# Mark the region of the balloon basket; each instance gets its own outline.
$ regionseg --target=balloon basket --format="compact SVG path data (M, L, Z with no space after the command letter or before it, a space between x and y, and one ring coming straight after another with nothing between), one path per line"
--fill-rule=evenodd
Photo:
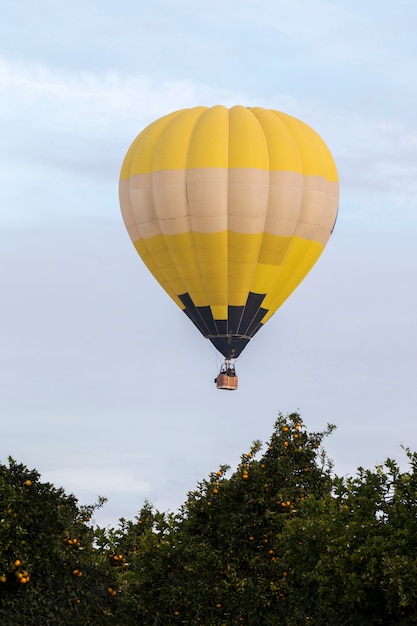
M218 375L214 381L216 383L217 389L230 390L236 390L238 387L238 377L236 373L234 365L227 359L221 367L221 369Z

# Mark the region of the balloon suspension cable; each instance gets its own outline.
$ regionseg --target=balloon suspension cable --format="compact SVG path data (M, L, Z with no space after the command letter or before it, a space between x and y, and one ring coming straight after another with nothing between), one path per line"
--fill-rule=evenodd
M218 375L214 380L218 389L231 390L236 390L238 387L238 377L236 374L235 366L231 359L225 359L224 363L221 366L220 371Z

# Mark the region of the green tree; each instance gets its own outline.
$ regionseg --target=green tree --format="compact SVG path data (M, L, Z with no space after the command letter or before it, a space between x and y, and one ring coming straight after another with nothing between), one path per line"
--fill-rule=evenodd
M332 427L321 433L307 433L298 413L285 417L280 414L264 454L258 459L262 444L255 442L249 452L242 455L241 462L235 472L228 476L229 467L224 466L201 482L189 497L177 515L163 515L146 504L135 523L127 522L112 536L108 551L125 553L129 563L123 574L124 593L119 605L119 620L135 615L139 624L150 625L187 623L208 625L225 624L267 624L288 623L288 607L294 595L296 565L291 560L281 538L288 521L300 514L304 501L311 496L319 500L331 491L331 467L320 448L323 437L331 431Z
M84 624L105 623L106 615L111 615L111 603L107 593L108 585L104 569L100 564L101 556L94 547L94 530L89 521L95 509L102 504L102 500L95 506L80 507L74 496L66 495L62 489L57 489L48 483L42 483L38 473L10 459L8 465L0 464L0 623L4 626L20 623L29 625Z
M344 624L354 626L358 624L417 624L417 456L407 450L410 471L400 472L397 462L388 459L384 465L376 467L373 471L359 468L356 476L346 478L334 477L332 491L319 501L308 500L305 504L304 515L291 521L285 530L285 538L294 558L297 543L302 536L302 545L310 556L310 562L306 563L299 551L297 559L301 574L315 585L317 602L310 604L314 609L314 624Z
M177 513L161 513L146 502L135 520L121 520L116 530L93 527L90 519L96 507L79 507L77 500L49 484L41 482L38 474L10 460L8 466L0 466L0 624L7 626L20 622L28 625L107 624L149 626L193 625L298 626L340 626L409 625L417 623L417 454L405 449L408 464L405 472L391 459L372 470L358 469L354 477L336 477L321 444L333 427L318 433L308 433L298 413L278 417L271 437L264 447L256 441L233 472L223 465L195 487Z
M406 449L410 468L403 473L392 459L373 470L358 469L356 477L336 477L322 447L323 438L332 431L333 425L319 433L308 433L298 413L287 415L279 415L270 440L263 451L260 442L255 442L232 474L225 465L197 485L177 514L162 514L146 502L136 521L122 521L118 530L103 534L102 548L111 555L120 552L125 560L124 567L118 566L120 594L116 613L118 624L130 624L132 619L145 626L180 624L269 626L282 625L346 626L417 624L417 456Z

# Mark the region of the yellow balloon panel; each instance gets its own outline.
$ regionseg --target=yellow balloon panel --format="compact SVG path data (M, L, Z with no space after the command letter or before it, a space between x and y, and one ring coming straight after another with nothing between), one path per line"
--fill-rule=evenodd
M120 180L120 202L127 229L140 256L161 285L206 337L228 358L237 357L249 340L290 295L317 261L333 229L338 209L338 183L336 167L328 148L316 132L299 120L280 112L257 108L215 106L211 108L199 107L175 112L151 124L134 141L123 163Z
M199 117L189 138L187 161L187 170L198 168L223 169L228 168L229 158L229 110L222 106L217 106L205 110L203 114ZM215 127L216 132L212 132Z

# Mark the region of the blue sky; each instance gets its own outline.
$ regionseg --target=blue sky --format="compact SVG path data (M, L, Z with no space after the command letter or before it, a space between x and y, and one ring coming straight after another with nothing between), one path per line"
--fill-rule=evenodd
M120 516L133 517L146 497L162 509L178 507L196 482L223 463L235 464L254 439L269 437L277 413L299 409L309 429L321 429L329 421L338 426L326 446L339 474L352 473L359 464L369 468L391 455L402 460L401 444L417 449L417 427L415 399L416 345L417 122L415 113L417 97L417 9L414 2L301 1L213 2L203 5L187 0L146 3L67 0L19 0L4 7L0 27L0 372L1 461L11 455L89 504L102 494L110 499L96 520L114 524ZM240 391L230 394L217 391L212 383L222 359L152 279L138 258L123 227L118 201L118 176L125 152L136 135L152 120L181 107L218 104L262 105L300 117L321 134L334 154L341 180L340 213L334 234L317 266L239 358Z

